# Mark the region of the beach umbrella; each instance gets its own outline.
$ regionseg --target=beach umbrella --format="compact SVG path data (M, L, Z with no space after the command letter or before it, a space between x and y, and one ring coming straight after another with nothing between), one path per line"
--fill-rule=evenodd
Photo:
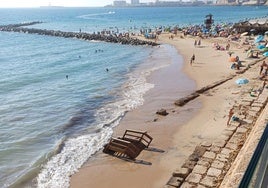
M237 82L235 83L239 85L246 84L250 81L244 78L239 78L241 79L238 79L234 82Z
M250 32L253 33L257 30L254 29L250 29Z
M268 52L264 52L266 53L263 53L263 56L268 57Z
M239 85L246 84L249 82L248 79L244 78L240 78L236 80L235 83Z
M266 47L263 45L258 45L257 47L258 49L262 49Z
M262 35L257 35L259 36L255 37L255 43L257 43L261 42L264 38L264 36Z

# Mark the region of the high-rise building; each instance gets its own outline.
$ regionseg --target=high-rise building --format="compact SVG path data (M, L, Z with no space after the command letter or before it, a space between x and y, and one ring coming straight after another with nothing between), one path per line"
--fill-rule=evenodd
M139 0L131 0L131 5L138 5L139 4Z

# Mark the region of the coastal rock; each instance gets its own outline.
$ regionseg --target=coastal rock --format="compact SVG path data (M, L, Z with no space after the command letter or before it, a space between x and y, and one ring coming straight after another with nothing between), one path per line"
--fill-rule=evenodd
M156 114L164 116L167 116L168 114L166 110L165 109L161 109L157 111Z
M196 184L199 183L202 178L203 177L199 174L193 173L191 173L186 179L188 182Z
M211 167L218 169L223 169L225 164L225 163L221 161L215 160L211 165Z
M173 176L176 177L180 177L184 179L189 175L190 171L188 168L181 168L179 169L174 172L173 171Z
M215 159L216 155L214 152L206 152L203 156L203 157L211 159Z
M214 177L218 177L221 173L222 171L218 169L211 167L212 168L208 169L207 175L210 176Z
M207 167L205 166L199 165L197 164L193 170L193 173L204 175L206 173L207 169Z
M216 177L206 176L203 180L202 178L201 184L202 184L207 187L216 187L217 183L217 178Z
M206 151L206 148L202 146L197 146L195 149L194 153L197 157L198 155L198 158L202 157Z
M169 186L175 187L179 187L182 182L182 178L177 177L173 177L173 175L169 180L167 184Z
M203 147L207 147L205 148L211 147L212 143L208 142L202 142L201 145Z
M190 161L188 158L182 166L182 168L188 168L190 171L191 172L195 166L196 164L196 162L194 161Z

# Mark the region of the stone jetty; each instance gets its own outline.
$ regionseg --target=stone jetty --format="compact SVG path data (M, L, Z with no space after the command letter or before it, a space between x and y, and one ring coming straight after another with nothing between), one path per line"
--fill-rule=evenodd
M144 45L157 46L158 44L154 42L150 41L144 41L133 37L129 37L129 35L117 35L119 36L112 34L102 34L101 32L96 34L92 34L83 32L68 32L56 30L49 30L43 29L29 28L25 26L28 26L43 23L43 22L36 21L34 22L24 23L18 24L14 24L4 25L0 26L0 31L5 32L14 32L25 33L43 35L68 38L73 38L91 41L93 40L97 41L101 41L113 43L117 43L127 45Z

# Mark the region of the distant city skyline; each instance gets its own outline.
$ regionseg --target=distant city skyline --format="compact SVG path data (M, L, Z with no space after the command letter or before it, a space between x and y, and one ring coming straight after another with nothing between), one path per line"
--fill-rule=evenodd
M112 5L114 1L115 0L0 0L0 8L19 7L17 8L28 7L32 7L49 6L47 5L56 6L75 7L101 7L107 5ZM141 3L155 2L155 0L140 0L140 4ZM177 0L160 0L163 1L179 1ZM131 0L126 0L127 3L131 3Z

